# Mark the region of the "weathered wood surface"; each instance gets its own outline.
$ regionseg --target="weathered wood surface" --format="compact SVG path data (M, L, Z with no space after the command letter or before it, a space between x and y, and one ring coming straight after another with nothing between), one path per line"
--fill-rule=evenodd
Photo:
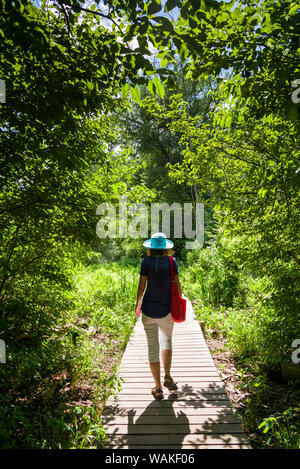
M195 318L191 303L187 299L187 318L184 324L174 324L173 343L173 357L171 373L178 386L178 391L170 391L164 388L164 400L158 402L152 398L151 389L154 385L148 362L146 336L140 319L137 323L123 355L119 375L123 380L122 389L116 397L109 397L102 415L103 422L107 435L106 448L123 449L173 449L251 448L248 439L232 406L203 336L199 323ZM161 372L163 380L163 368Z

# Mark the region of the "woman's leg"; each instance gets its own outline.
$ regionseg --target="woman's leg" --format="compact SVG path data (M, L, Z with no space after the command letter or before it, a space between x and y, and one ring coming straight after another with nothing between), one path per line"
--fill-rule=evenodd
M148 347L148 356L150 368L152 375L154 379L156 388L161 388L160 368L159 353L158 329L158 325L155 319L149 317L143 314L142 317L142 321L146 335L147 339Z
M172 350L167 349L163 349L161 353L163 365L165 373L165 375L170 376L170 372L172 359Z
M170 372L172 359L172 335L174 326L174 322L170 313L167 316L159 320L159 335L162 352L161 351L163 366L164 366L165 374L166 375L170 376Z
M162 388L161 384L160 371L160 362L150 362L150 367L155 383L155 385L157 389L161 389Z

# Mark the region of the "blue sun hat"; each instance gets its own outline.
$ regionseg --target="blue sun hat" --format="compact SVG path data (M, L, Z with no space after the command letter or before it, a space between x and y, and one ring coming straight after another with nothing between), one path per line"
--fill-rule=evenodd
M171 249L174 245L172 241L166 238L165 234L160 232L152 234L151 239L146 240L143 244L144 247L151 249Z

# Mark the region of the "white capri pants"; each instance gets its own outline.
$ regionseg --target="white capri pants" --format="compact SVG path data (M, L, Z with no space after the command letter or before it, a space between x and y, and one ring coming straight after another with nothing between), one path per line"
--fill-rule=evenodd
M161 350L172 350L172 337L174 322L170 312L168 315L162 318L152 318L142 313L142 321L146 335L148 344L148 354L149 362L159 362L159 349L161 346Z

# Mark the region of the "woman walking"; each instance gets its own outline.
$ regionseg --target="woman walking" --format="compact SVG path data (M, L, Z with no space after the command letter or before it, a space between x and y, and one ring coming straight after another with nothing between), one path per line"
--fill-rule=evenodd
M136 313L138 317L142 314L142 321L147 338L148 348L148 355L150 367L154 380L155 386L151 391L155 399L163 399L163 392L161 383L159 350L161 347L161 356L165 374L164 379L164 386L171 390L178 389L172 378L170 373L172 357L172 336L174 324L170 310L171 267L169 257L172 253L173 242L167 239L163 233L156 233L151 236L151 239L144 242L143 246L147 248L147 256L142 260L140 268L140 277L137 296ZM182 295L178 273L178 267L176 259L173 256L175 280L180 296ZM143 295L147 283L145 295Z

